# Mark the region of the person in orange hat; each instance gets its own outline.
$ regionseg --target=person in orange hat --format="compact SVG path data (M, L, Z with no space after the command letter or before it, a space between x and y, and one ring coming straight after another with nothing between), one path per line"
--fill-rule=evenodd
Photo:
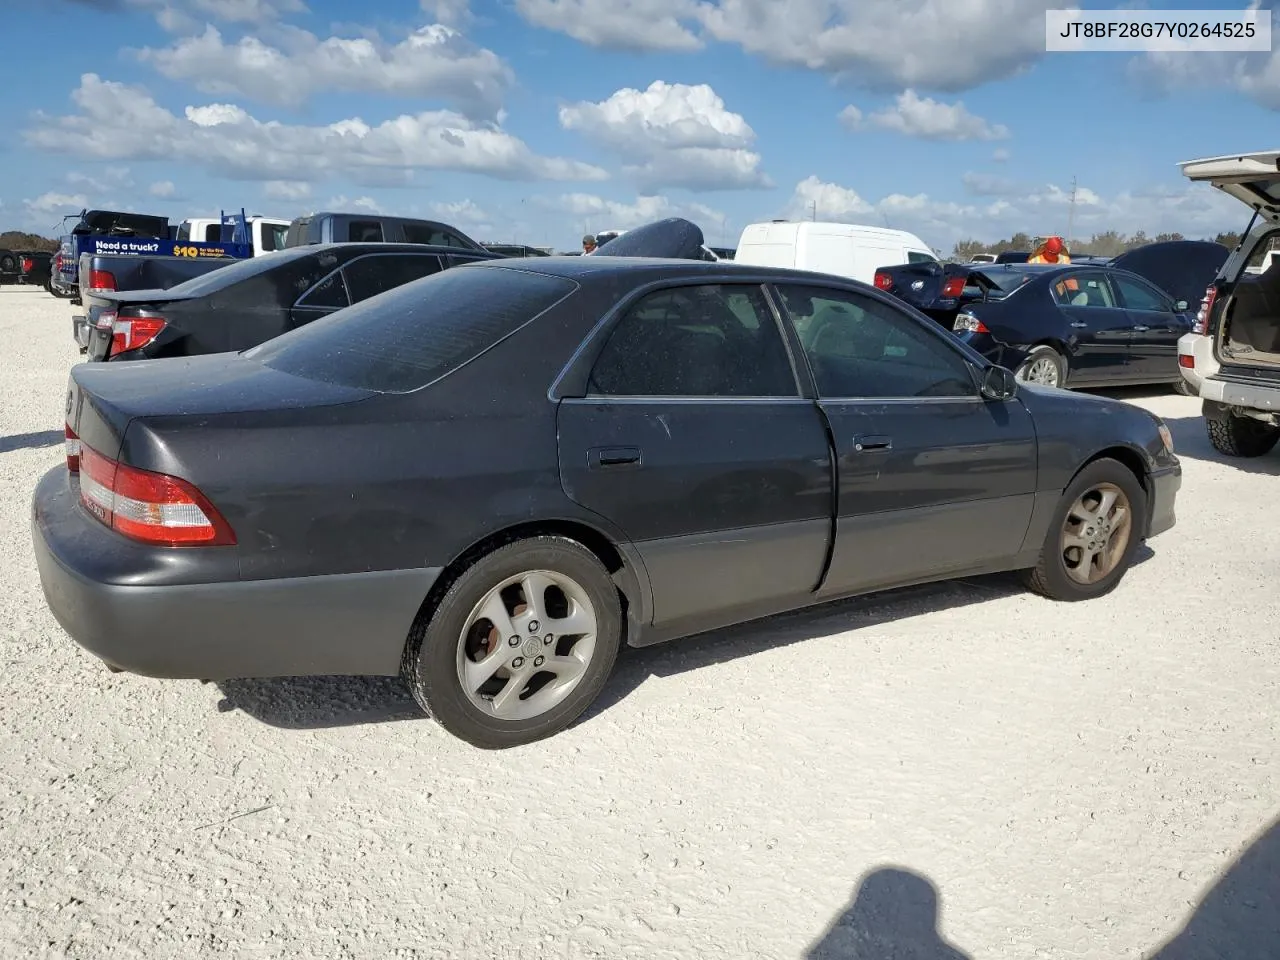
M1029 259L1028 262L1034 264L1070 264L1070 258L1065 249L1065 245L1061 237L1051 236L1039 247Z

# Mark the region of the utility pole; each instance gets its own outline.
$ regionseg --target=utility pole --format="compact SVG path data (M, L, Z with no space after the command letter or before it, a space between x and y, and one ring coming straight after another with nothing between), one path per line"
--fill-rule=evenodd
M1073 241L1074 215L1077 193L1077 179L1073 174L1069 208L1069 216L1067 234L1067 249L1070 250Z
M811 201L812 210L811 217L811 221L816 222L816 216L817 206L816 201Z

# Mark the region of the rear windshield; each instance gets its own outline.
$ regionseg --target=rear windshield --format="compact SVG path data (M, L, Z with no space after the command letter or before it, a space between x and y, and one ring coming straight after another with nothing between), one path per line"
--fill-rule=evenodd
M200 296L223 289L232 284L257 276L282 264L301 257L315 255L309 250L287 250L264 254L238 261L186 281L171 288L171 292L185 295Z
M999 299L1008 296L1043 272L1030 269L1022 269L1002 265L997 267L973 271L973 275L979 275L983 278L993 287L992 298Z
M334 313L244 352L274 370L305 378L384 393L402 393L418 389L459 368L573 293L578 287L572 280L518 270L463 266L415 281Z

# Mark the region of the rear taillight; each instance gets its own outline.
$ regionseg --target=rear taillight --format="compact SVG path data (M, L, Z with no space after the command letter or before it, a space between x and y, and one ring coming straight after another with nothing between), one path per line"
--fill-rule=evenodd
M70 472L75 473L79 472L79 465L81 448L79 439L68 423L64 428L65 434L65 439L64 443L67 467Z
M969 313L961 313L956 316L953 325L953 331L958 332L962 332L985 333L989 332L983 322L975 316Z
M95 291L114 291L117 289L115 276L110 271L98 270L94 269L90 273L89 289Z
M893 280L890 274L877 271L874 275L874 284L876 288L886 291L892 290L893 285Z
M1195 367L1195 357L1191 354L1179 354L1178 361L1181 368L1194 369Z
M948 298L955 298L961 296L966 285L965 278L961 276L947 279L942 288L942 296Z
M115 314L110 314L110 326L112 337L110 353L114 355L144 347L150 343L162 332L166 325L166 319L157 316L141 317L120 317ZM98 324L102 327L103 319L108 315L104 312L99 318Z
M22 257L20 263L22 273L27 273L31 272L34 266L34 262L32 258L28 257Z
M1206 290L1205 295L1202 300L1193 325L1193 332L1205 336L1208 332L1209 318L1216 299L1217 291L1216 285L1210 285Z
M233 531L222 516L194 486L178 478L135 468L108 458L82 443L79 447L80 500L86 509L105 525L136 541L159 546L207 546L234 545L236 541Z

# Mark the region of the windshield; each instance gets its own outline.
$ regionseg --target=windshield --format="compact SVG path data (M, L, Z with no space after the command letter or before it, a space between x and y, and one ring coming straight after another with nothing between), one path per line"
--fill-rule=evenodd
M1010 295L1044 271L1020 266L1002 265L973 271L972 276L981 277L992 289L990 295L992 299L1001 299Z
M339 311L246 351L244 355L280 372L314 380L385 393L406 393L427 385L466 364L574 292L578 285L573 280L519 270L477 266L461 266L409 283Z
M295 249L269 253L238 261L189 280L170 288L170 292L183 295L200 296L220 290L230 285L259 275L282 264L302 256L314 255L314 251L307 249Z

